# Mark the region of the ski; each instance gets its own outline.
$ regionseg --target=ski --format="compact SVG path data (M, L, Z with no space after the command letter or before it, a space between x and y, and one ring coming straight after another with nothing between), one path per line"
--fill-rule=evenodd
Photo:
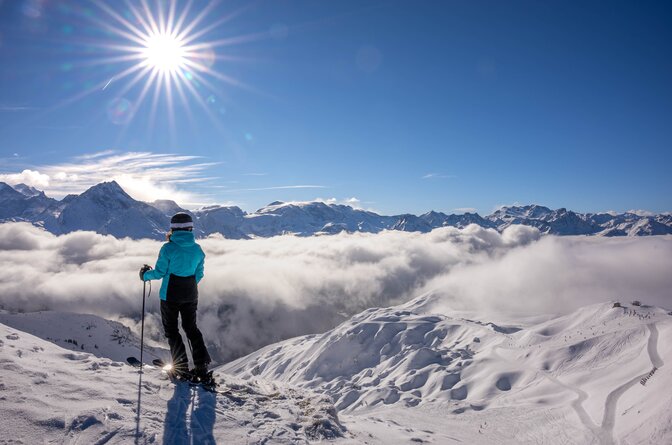
M188 371L177 372L166 362L161 359L156 358L152 360L152 364L157 367L161 369L162 373L168 376L171 380L180 381L191 381L193 378L192 374Z
M207 375L207 380L203 381L198 380L194 375L189 372L176 373L171 370L163 369L168 364L162 360L157 358L152 361L152 364L157 367L167 374L170 379L175 382L185 382L194 387L200 387L210 392L223 394L224 392L216 390L218 386L212 374L210 370Z
M126 359L126 360L128 364L134 367L139 368L141 367L141 362L136 357L132 356L131 356Z
M152 360L152 365L162 370L174 384L183 382L188 384L192 387L199 387L214 394L218 394L226 397L237 405L244 405L246 400L234 394L232 390L228 389L220 389L220 387L215 380L210 370L208 373L209 382L193 381L194 377L189 373L183 373L179 376L169 370L162 369L168 364L162 360L157 358ZM139 368L140 366L140 361L135 357L128 357L127 362L132 366Z
M157 358L152 360L152 364L158 367L162 368L167 364L162 360Z
M140 368L141 367L141 363L139 359L133 356L129 356L126 360L128 364L136 368ZM151 368L153 367L146 363L144 363L144 367L147 368Z

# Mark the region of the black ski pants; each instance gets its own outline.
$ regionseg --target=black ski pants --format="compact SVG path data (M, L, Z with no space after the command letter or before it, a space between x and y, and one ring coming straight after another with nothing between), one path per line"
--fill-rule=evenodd
M183 302L172 302L161 300L161 312L164 331L169 343L174 367L185 369L188 367L188 360L183 340L178 327L178 315L181 316L182 326L192 347L192 355L195 366L206 365L211 361L201 333L196 324L196 316L198 300Z

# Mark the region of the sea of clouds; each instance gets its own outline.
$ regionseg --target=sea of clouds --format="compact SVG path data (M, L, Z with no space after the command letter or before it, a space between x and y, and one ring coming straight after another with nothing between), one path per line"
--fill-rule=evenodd
M472 310L487 314L522 316L568 312L580 306L598 302L635 299L672 309L672 236L620 238L541 236L535 228L513 225L501 233L473 225L464 229L440 228L426 234L391 231L374 234L344 234L307 238L288 236L250 240L228 240L216 235L199 241L207 255L205 277L199 286L199 324L217 362L228 361L274 342L303 334L324 332L354 314L370 307L395 305L433 291L436 311ZM10 311L55 310L94 314L121 321L138 330L143 286L137 272L144 262L153 265L161 245L160 241L121 239L89 232L78 232L57 236L26 223L0 223L0 308ZM146 333L156 341L162 341L158 300L159 282L153 282L152 296L147 301Z

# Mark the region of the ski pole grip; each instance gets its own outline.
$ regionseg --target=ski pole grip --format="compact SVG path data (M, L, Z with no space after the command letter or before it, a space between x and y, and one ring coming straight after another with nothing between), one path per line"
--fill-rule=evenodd
M144 278L144 273L152 269L152 267L146 264L144 264L142 268L141 268L139 272L139 276L142 281L146 281Z

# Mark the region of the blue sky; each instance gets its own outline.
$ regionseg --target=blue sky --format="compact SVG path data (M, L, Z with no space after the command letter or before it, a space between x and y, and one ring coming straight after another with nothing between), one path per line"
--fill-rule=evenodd
M669 2L453 1L299 1L219 2L195 1L184 17L186 25L206 10L193 32L206 31L190 44L198 44L198 68L182 66L175 72L186 98L180 98L175 81L170 87L150 85L142 102L140 98L151 75L119 77L120 73L145 59L123 60L123 47L139 45L114 30L128 30L116 16L142 31L142 23L122 1L101 2L18 0L0 2L0 180L29 182L55 196L80 191L100 180L116 179L138 199L172 198L184 204L234 203L250 211L276 200L334 199L387 213L476 210L485 215L501 204L534 203L583 211L645 209L657 212L672 210L672 81L672 7ZM150 15L158 20L159 2L148 0ZM147 22L141 2L129 2ZM175 18L188 2L177 1ZM170 1L160 2L167 17Z

